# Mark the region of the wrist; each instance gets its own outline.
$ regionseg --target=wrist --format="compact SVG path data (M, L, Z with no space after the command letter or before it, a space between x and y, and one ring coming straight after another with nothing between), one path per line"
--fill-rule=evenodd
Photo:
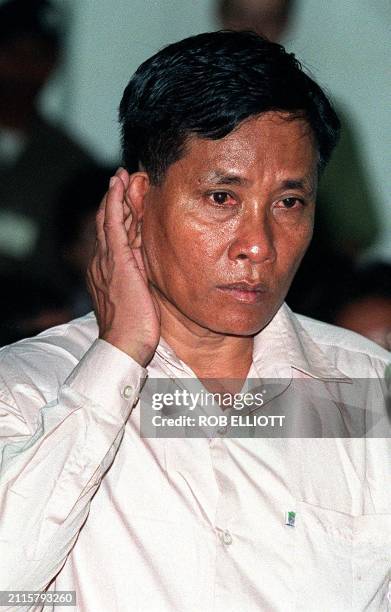
M122 337L112 333L107 333L99 336L99 337L128 355L144 368L152 358L156 348L156 346L152 346L145 342L129 341L124 340Z

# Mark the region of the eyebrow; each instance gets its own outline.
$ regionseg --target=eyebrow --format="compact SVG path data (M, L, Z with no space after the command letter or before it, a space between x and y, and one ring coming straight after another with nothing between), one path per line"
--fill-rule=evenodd
M206 176L205 181L211 183L218 185L229 185L246 186L251 182L247 179L233 174L225 174L219 171L215 171ZM281 189L299 189L307 191L311 194L314 193L315 189L311 181L306 178L299 178L295 179L287 179L283 181L280 186Z
M305 189L306 187L305 183L306 181L302 179L288 179L286 180L281 183L282 188L289 189Z
M218 171L214 171L206 176L205 179L206 182L215 184L220 185L237 185L239 186L244 185L248 185L250 181L248 179L232 174L225 174Z
M307 178L300 178L298 179L289 179L282 181L281 186L282 189L298 189L302 190L306 192L311 196L315 193L315 186L312 181Z

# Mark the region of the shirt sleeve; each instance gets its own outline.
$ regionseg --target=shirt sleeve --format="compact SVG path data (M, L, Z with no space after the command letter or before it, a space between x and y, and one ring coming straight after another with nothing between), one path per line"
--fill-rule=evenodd
M122 351L102 340L96 340L63 383L58 385L58 392L54 400L42 406L42 389L16 379L10 371L11 389L6 368L2 368L0 391L0 590L44 590L62 567L88 514L91 500L113 460L121 442L126 421L136 401L147 372L140 365ZM32 413L33 407L38 415L36 430L32 432L22 415ZM49 366L49 362L43 360L43 365ZM52 359L60 359L56 353Z

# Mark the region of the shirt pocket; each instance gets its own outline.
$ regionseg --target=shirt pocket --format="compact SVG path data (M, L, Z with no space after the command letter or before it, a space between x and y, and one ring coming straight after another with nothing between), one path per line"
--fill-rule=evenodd
M391 612L391 514L379 514L354 517L353 544L353 577L354 581L353 600L353 610L365 610L365 612L375 612L384 611Z
M296 603L295 610L310 612L391 612L391 514L384 514L355 516L319 507L300 500L297 505L297 511L295 523L295 556L294 571Z
M353 581L352 555L353 551L354 516L316 506L300 500L296 505L295 534L295 546L293 575L294 579L295 603L294 610L309 612L347 612L352 611Z

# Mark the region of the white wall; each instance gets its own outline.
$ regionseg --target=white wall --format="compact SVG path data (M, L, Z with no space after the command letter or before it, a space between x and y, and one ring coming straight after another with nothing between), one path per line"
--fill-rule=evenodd
M64 0L56 0L68 11L70 22L70 34L64 72L66 86L61 100L53 104L54 87L46 99L55 115L60 114L62 121L82 138L96 156L103 160L114 160L119 154L119 144L117 120L117 109L125 86L140 63L166 44L204 30L215 29L209 14L210 0L181 1L177 0Z
M83 140L98 158L113 162L118 154L117 109L123 89L139 63L165 44L194 33L216 28L212 13L213 0L55 0L69 16L72 25L67 57L63 71L64 81L59 78L48 91L45 100L54 115L59 116L64 123ZM321 84L349 110L368 172L368 177L378 203L379 214L384 221L383 232L376 251L391 258L391 231L390 182L391 166L390 153L391 133L388 112L390 88L387 76L390 54L391 3L387 0L297 0L297 13L292 27L286 38L287 46L296 53Z

